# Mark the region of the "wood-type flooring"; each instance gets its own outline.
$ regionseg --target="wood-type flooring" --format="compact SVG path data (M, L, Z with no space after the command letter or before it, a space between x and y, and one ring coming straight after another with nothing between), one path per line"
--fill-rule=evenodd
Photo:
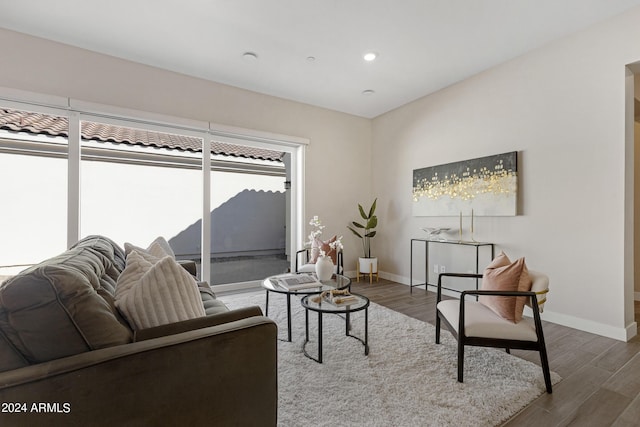
M564 379L554 386L552 395L545 393L504 424L508 427L525 426L640 426L640 339L638 335L629 342L623 342L543 321L543 327L551 370L556 372ZM425 292L424 286L414 288L411 294L408 286L383 279L370 284L368 279L353 280L352 292L367 296L371 301L420 320L435 324L435 292ZM540 364L538 352L512 351L518 357ZM636 323L640 318L640 301L635 301Z

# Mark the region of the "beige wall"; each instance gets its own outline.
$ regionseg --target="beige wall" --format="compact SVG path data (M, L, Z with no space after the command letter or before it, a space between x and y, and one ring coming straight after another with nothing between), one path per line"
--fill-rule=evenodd
M348 265L355 264L360 243L346 235L347 211L357 215L357 200L369 201L371 192L371 163L370 158L371 124L370 120L255 93L142 65L5 30L0 30L0 49L3 53L0 68L0 87L11 88L138 110L250 129L307 138L311 141L306 154L306 217L320 215L327 227L327 233L344 234Z
M3 54L0 70L0 86L247 128L309 138L306 175L306 216L321 215L329 229L345 234L348 271L360 248L344 227L356 214L356 202L368 203L378 196L379 233L372 244L385 276L408 284L409 280L409 238L424 236L419 226L456 226L457 218L415 218L411 216L411 172L417 168L515 150L520 152L521 215L514 217L476 219L476 239L492 241L512 257L526 256L529 267L549 273L552 291L544 314L548 320L624 340L636 331L630 302L633 292L633 254L624 248L634 235L625 233L625 200L630 189L624 179L634 172L625 167L625 65L640 60L640 8L576 34L381 116L372 121L180 75L0 29L0 44Z
M373 170L386 172L374 176L374 192L380 199L381 266L398 280L409 282L409 238L425 236L418 228L428 226L450 226L457 230L458 218L411 217L411 190L413 169L516 150L520 153L519 180L522 213L515 217L483 217L476 220L476 239L494 242L512 258L524 256L530 268L544 271L550 276L551 292L545 314L547 320L622 339L636 333L633 312L633 257L625 247L625 240L634 238L625 234L625 220L630 216L625 210L625 175L634 172L625 169L625 65L640 60L640 7L631 12L547 46L376 118L373 127Z

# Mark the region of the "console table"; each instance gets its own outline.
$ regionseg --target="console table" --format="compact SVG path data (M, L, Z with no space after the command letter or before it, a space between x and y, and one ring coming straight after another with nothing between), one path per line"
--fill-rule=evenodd
M491 261L494 257L494 243L467 241L462 241L448 240L442 241L418 238L411 238L410 259L410 294L415 286L425 286L425 292L428 288L428 286L436 286L438 285L428 283L429 273L429 248L430 244L437 244L454 245L475 247L475 273L478 274L479 268L479 255L481 247L488 247L491 251ZM413 284L413 254L414 242L422 242L425 246L425 261L424 265L425 269L425 283ZM478 286L478 281L476 278L476 289ZM454 291L459 291L455 289L448 289Z

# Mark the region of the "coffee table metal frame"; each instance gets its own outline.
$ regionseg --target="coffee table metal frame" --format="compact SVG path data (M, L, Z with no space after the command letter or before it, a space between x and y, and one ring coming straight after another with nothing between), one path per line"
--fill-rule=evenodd
M302 296L319 294L325 291L336 289L350 289L351 283L351 279L343 275L337 274L333 274L331 279L322 282L322 287L307 288L295 291L291 291L278 285L275 279L275 276L268 277L261 283L266 292L265 314L268 318L269 306L269 294L272 292L286 295L287 313L287 341L291 343L292 339L291 302L291 295ZM299 273L303 274L307 273Z
M302 298L301 303L305 310L305 340L303 346L303 353L309 358L321 364L323 360L322 352L323 348L322 329L322 316L324 313L329 314L345 315L345 335L353 338L361 342L364 346L364 354L369 355L368 334L368 309L370 302L368 298L361 295L351 294L358 297L358 301L353 303L342 306L332 304L326 301L314 302L310 300L314 295L308 295ZM309 311L313 311L318 313L318 356L314 357L307 352L306 346L309 341ZM351 334L350 331L351 323L350 314L364 310L365 313L364 339Z

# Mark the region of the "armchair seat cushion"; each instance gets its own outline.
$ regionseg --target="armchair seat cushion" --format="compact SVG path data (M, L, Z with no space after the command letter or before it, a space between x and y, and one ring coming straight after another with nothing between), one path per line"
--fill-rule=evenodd
M308 263L303 265L298 268L298 272L303 273L316 273L315 264ZM334 264L334 273L339 273L338 269L339 267L338 266Z
M465 301L465 328L464 332L466 337L479 337L501 339L506 339L536 342L538 340L533 320L528 318L523 318L520 322L516 323L505 319L497 314L491 309L485 305L474 301ZM442 301L437 304L437 309L447 320L458 334L459 330L458 324L459 320L460 301L456 299Z

